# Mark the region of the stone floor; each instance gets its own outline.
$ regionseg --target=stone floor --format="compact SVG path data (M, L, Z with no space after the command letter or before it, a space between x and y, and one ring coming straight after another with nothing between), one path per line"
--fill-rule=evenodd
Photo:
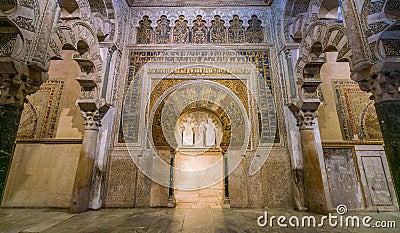
M85 232L158 232L188 232L192 233L199 232L215 232L219 233L226 232L327 232L361 232L365 233L372 232L399 232L400 224L400 212L384 212L386 213L366 212L356 213L351 212L346 215L355 216L371 216L373 220L371 223L374 224L376 220L395 221L398 226L394 229L358 228L348 228L332 227L326 226L322 228L297 228L293 227L281 228L277 226L271 227L259 227L257 223L258 217L264 213L264 210L252 209L214 209L210 208L172 209L106 209L95 211L90 211L76 215L68 214L65 210L57 209L3 209L0 209L0 232L54 232L58 233ZM294 215L300 217L310 214L291 210L268 210L268 216L274 215L277 216L283 215L288 217ZM322 216L314 215L317 219Z
M209 188L198 190L189 191L185 191L175 190L175 195L177 207L175 208L221 208L221 201L223 197L223 193L222 184L215 185L216 186Z

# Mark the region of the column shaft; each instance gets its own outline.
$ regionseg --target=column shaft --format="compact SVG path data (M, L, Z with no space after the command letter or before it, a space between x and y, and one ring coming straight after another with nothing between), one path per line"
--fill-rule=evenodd
M389 100L375 103L375 107L380 125L385 147L385 150L388 163L397 195L397 199L400 200L400 113L400 100Z
M78 164L73 192L70 209L70 213L79 213L87 211L89 207L92 180L94 164L95 160L97 139L98 133L98 129L94 128L90 129L85 129L80 156Z
M300 129L301 144L303 157L303 162L305 178L306 204L307 203L308 211L316 213L324 214L328 212L326 196L325 197L324 184L322 178L322 174L320 165L314 131L312 128L307 128L305 129Z
M21 118L23 107L14 105L0 105L0 204L2 199L6 183L8 173L11 162L18 130L19 124Z

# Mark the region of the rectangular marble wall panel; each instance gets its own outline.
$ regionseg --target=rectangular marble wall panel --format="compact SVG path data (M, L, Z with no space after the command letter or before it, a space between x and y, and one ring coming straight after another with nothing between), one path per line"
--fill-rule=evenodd
M351 210L364 209L365 207L363 196L361 189L361 185L357 176L355 164L353 154L353 150L350 148L324 148L325 163L328 179L329 186L333 207L343 204L347 206L347 208Z
M247 160L243 159L237 167L229 176L229 187L230 207L237 207L241 208L248 207L248 200L247 183L248 169ZM230 151L228 155L228 162L229 166L233 166L232 161L231 163L230 157L239 157L241 153L240 151Z
M79 156L81 148L81 144L41 144L37 143L27 144L18 143L16 146L2 203L2 207L53 207L68 208L70 204L71 198Z
M256 153L248 152L240 164L229 177L230 206L234 208L237 207L248 207L261 208L265 207L272 208L293 208L293 197L291 185L292 180L290 164L289 153L286 149L280 148L274 148L271 151L262 167L252 176L249 175L249 169L250 165Z
M261 169L253 175L248 177L248 197L249 199L248 203L248 207L252 207L261 208L263 207L263 193L262 184L263 186L262 179L262 169ZM250 161L252 161L255 155L254 153L248 153L247 155L246 153L246 158Z
M389 168L387 162L385 152L382 146L365 145L355 146L361 181L365 196L368 210L376 210L376 209L392 211L393 210L398 210L398 204Z
M150 201L151 189L152 181L143 173L139 170L138 169L136 185L135 207L140 207L138 208L145 207L150 207Z
M168 201L169 187L164 186L157 183L157 182L153 181L151 185L150 200L150 207L167 207L168 203ZM170 150L161 149L157 149L157 154L161 160L160 162L160 160L154 156L153 157L153 164L155 167L155 172L159 172L158 173L156 177L162 177L162 182L169 183L170 173L169 167L165 167L161 164L161 161L168 164L170 164L170 160L171 156Z
M362 161L363 167L366 177L368 188L371 196L372 204L379 206L384 206L391 205L392 203L386 176L384 169L382 165L382 161L380 156L371 156L369 157L362 157Z
M137 169L131 158L129 154L119 155L115 155L111 154L109 162L109 170L107 180L107 188L105 196L105 207L134 207L135 201L135 185Z
M262 168L262 177L264 201L264 206L268 208L293 208L293 196L291 183L292 183L291 169L290 162L289 153L287 149L281 148L276 148L271 151L269 156L267 160Z

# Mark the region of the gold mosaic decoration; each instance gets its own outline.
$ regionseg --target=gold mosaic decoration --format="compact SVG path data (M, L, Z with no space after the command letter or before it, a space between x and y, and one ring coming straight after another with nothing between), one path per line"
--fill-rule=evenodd
M174 38L174 43L179 44L184 44L189 43L189 39L190 31L188 26L188 22L182 14L179 18L175 23L174 34L173 32Z
M224 25L226 23L222 20L221 19L217 14L211 22L212 25L210 29L210 42L213 43L226 43L226 29Z
M153 21L150 21L148 16L144 16L142 20L139 23L139 27L137 33L137 44L151 44L153 41L153 29L151 26L151 22Z
M336 97L336 106L342 133L343 139L347 141L356 141L360 140L371 141L381 141L382 137L379 124L374 106L373 101L369 99L369 94L359 89L358 83L352 81L334 80L333 83L334 90Z
M166 44L170 43L171 27L169 26L170 22L165 15L163 15L159 18L161 19L157 21L157 26L155 32L155 40L156 44Z
M195 44L203 44L207 43L207 32L206 21L204 20L202 20L202 16L198 15L193 23L192 34L192 42Z
M228 29L228 42L231 43L245 43L245 29L243 26L243 20L240 20L238 15L234 15L232 20L228 23L230 23L230 27Z
M41 85L40 89L34 94L27 97L28 103L25 104L21 119L17 136L17 139L38 139L53 138L56 136L57 126L61 111L61 103L65 84L64 81L54 80L50 80Z

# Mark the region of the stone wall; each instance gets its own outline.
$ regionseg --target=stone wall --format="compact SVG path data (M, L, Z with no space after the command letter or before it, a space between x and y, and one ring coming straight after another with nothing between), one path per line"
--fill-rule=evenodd
M9 173L9 176L2 203L2 207L53 207L68 208L70 203L81 146L79 142L71 143L65 144L24 143L17 144Z
M261 169L253 175L249 177L249 167L255 154L254 152L248 152L234 172L229 177L230 206L240 208L248 207L259 208L267 207L270 208L292 208L291 172L289 154L286 148L273 148L267 160ZM168 188L160 185L154 182L144 175L136 166L128 152L110 155L110 162L107 181L107 189L105 195L105 207L166 207L168 203ZM164 151L159 151L163 158L168 157L170 152L166 150Z

